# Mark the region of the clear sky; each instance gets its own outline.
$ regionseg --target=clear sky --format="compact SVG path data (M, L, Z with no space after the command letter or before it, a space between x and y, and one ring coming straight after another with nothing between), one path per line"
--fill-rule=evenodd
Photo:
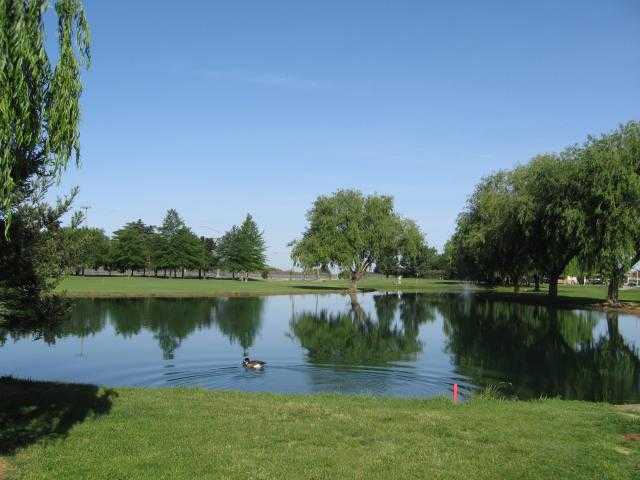
M75 206L89 206L89 224L111 231L136 218L159 225L167 208L176 208L197 234L217 236L251 212L265 233L271 265L290 266L286 243L299 235L305 225L305 213L317 195L348 187L395 196L397 210L419 222L430 243L440 248L453 231L456 217L476 182L487 173L528 161L531 156L584 140L588 134L609 131L622 122L640 118L640 0L437 1L217 1L85 0L93 36L93 66L85 76L82 130L82 167L68 171L61 189L78 184L82 190Z

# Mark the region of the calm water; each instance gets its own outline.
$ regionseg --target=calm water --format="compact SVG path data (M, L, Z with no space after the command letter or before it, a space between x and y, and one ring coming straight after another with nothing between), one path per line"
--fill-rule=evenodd
M491 301L473 296L437 296L421 294L361 294L355 307L346 296L336 294L253 298L203 299L77 300L70 319L56 330L35 341L29 333L0 332L0 374L50 380L96 383L113 386L200 386L208 388L301 393L328 392L384 394L406 396L450 395L452 383L459 383L463 397L491 384L505 393L528 399L542 395L617 402L640 400L640 317L573 310L559 310ZM245 371L240 365L244 353L269 363L263 373Z

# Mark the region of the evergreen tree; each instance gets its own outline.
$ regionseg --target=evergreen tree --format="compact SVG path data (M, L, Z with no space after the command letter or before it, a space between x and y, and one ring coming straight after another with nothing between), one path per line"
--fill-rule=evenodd
M234 278L236 273L242 271L242 262L240 254L239 233L239 228L235 225L221 237L219 241L218 250L220 257L220 262L221 266L233 274Z
M240 270L245 273L245 278L248 273L262 270L266 267L265 245L262 232L260 232L256 223L250 214L247 214L246 218L238 230L236 244L236 248L238 252Z
M121 229L114 233L114 238L112 256L112 261L114 265L122 271L131 270L131 276L133 276L134 270L146 268L146 264L148 256L147 249L148 242L146 237L150 233L149 228L140 220L133 222L129 222Z
M171 241L172 250L176 253L176 258L178 266L182 271L182 278L186 269L202 269L204 262L204 249L201 241L187 226L179 228Z
M215 268L220 265L220 261L218 247L218 242L214 238L201 236L200 240L202 244L203 253L203 263L202 267L206 274L207 271Z
M180 268L184 265L184 261L182 253L180 249L180 240L178 240L178 236L181 230L186 227L183 220L175 209L169 209L166 214L162 224L159 229L159 233L162 238L161 242L162 252L158 259L159 267L173 271L174 276L176 276L176 269Z

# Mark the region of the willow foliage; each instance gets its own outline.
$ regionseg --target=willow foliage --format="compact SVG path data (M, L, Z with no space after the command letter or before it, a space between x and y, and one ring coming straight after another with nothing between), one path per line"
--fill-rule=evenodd
M0 217L7 235L14 209L43 182L50 182L63 172L72 158L79 162L80 148L79 136L81 83L80 70L90 64L90 33L81 0L56 0L54 4L57 20L57 63L53 66L45 46L44 15L50 3L45 0L0 0Z

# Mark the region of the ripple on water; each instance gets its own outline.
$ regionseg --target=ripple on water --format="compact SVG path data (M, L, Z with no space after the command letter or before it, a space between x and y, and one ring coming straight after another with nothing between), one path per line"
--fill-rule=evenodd
M137 384L143 386L203 386L208 388L259 391L268 391L318 393L353 393L383 395L392 390L395 395L416 396L441 394L450 390L454 382L460 385L460 394L463 398L471 393L474 388L464 377L449 378L437 369L427 369L419 370L412 366L402 365L351 365L323 363L319 364L305 364L269 363L264 371L255 371L247 370L237 363L230 363L214 366L204 362L200 363L189 362L188 365L170 363L161 369L145 366L128 372L128 381L135 374Z

